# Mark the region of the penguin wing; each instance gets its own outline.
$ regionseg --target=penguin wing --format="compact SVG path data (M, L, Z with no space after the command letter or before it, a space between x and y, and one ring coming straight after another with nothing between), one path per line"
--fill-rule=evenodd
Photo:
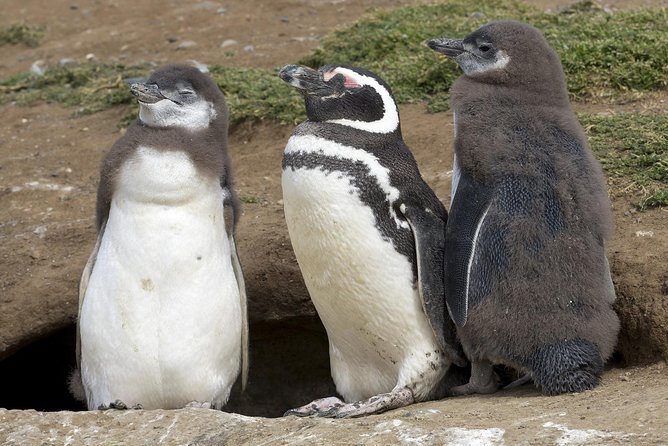
M414 239L418 278L418 288L423 308L432 329L443 352L447 354L453 362L459 366L464 366L466 361L457 346L455 328L445 314L444 283L443 273L445 222L442 216L437 214L430 209L404 203L400 207L400 211L409 223Z
M241 328L241 368L242 390L243 392L247 386L249 363L248 355L249 339L249 332L247 312L247 298L244 278L233 235L229 236L232 265L239 290L241 314L242 321Z
M78 321L81 314L81 310L83 306L85 296L91 274L97 257L106 224L106 222L102 222L94 248L90 255L82 273L79 285L79 293L76 338L76 353L77 369L80 369L81 350L79 325Z
M458 327L464 326L466 322L470 300L472 276L476 273L473 262L476 255L476 247L482 243L481 235L490 233L484 230L488 211L492 203L493 193L492 188L476 183L464 172L460 172L456 192L453 198L448 221L445 231L445 292L447 308L452 319Z

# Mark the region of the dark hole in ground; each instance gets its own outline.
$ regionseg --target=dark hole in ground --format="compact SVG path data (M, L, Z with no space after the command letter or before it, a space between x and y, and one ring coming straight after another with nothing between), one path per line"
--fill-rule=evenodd
M286 322L267 324L256 324L250 327L250 359L249 382L245 394L241 395L235 390L224 410L251 416L279 417L288 409L302 405L314 399L335 394L335 388L330 377L327 335L318 319L305 318ZM67 387L67 379L75 363L75 326L69 326L20 350L0 363L0 407L11 409L34 409L39 411L84 410L85 406L72 398Z
M0 363L0 407L11 409L34 409L40 411L81 410L85 407L77 402L69 393L67 386L67 379L75 363L75 329L73 325L54 332L49 336L33 343L18 351Z

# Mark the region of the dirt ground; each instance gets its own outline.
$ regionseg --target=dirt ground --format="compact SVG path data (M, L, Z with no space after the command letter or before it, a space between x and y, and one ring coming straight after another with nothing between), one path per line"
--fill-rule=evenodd
M100 159L120 135L116 125L126 109L120 107L88 116L72 117L73 110L43 103L32 107L2 106L0 131L0 306L20 301L22 311L15 316L1 315L2 329L24 337L27 329L37 337L72 323L76 310L78 278L95 239L94 206ZM33 62L57 63L64 58L159 64L192 60L210 64L275 68L298 60L318 44L318 39L336 27L355 20L371 7L392 7L416 2L389 0L239 0L193 2L175 1L85 0L4 0L0 27L19 21L46 25L48 31L41 45L33 49L20 45L0 45L0 79L29 69ZM279 320L285 315L314 316L290 246L282 210L279 160L292 127L265 122L242 124L231 130L230 152L240 197L257 197L256 203L245 203L238 231L238 242L250 299L251 322ZM641 297L653 303L649 306L624 305L627 320L617 360L627 364L654 363L665 345L667 327L643 317L649 312L666 315L668 287L668 208L637 213L629 205L639 197L629 194L628 183L609 182L616 223L616 235L610 247L611 264L620 301L625 302ZM450 113L428 114L421 104L401 106L403 136L417 159L424 177L445 203L449 201L452 161L452 117ZM666 112L666 102L661 98L618 108ZM664 4L657 0L607 1L611 8ZM538 8L554 10L567 3L559 0L530 0ZM616 107L575 104L576 109L614 112ZM652 373L638 375L636 385L653 386ZM655 345L645 345L638 338L647 332L656 333ZM5 357L21 344L0 342ZM537 399L530 404L552 410L549 400ZM622 410L610 415L623 420L627 415ZM220 48L225 40L233 40L237 43ZM663 420L668 416L668 406L663 404ZM291 298L271 300L279 295ZM560 399L567 407L569 398Z

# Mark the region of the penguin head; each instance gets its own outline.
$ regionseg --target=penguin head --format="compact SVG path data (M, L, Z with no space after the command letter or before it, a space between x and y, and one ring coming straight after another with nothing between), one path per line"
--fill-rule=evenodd
M326 65L317 70L297 65L287 65L280 70L279 75L283 80L299 90L305 98L306 113L309 120L315 122L326 122L338 124L374 133L392 133L399 130L399 116L397 107L390 88L383 80L368 70L348 66Z
M155 71L150 77L146 83L133 83L130 87L132 93L137 99L140 105L139 120L144 124L150 127L160 127L181 128L193 131L208 128L216 119L226 119L227 111L223 94L213 80L196 68L188 65L167 65Z
M483 26L462 39L444 37L431 39L427 43L431 49L444 54L458 63L466 76L483 82L494 83L503 83L527 86L559 83L563 83L563 72L558 55L549 45L540 31L525 23L507 20L492 22Z

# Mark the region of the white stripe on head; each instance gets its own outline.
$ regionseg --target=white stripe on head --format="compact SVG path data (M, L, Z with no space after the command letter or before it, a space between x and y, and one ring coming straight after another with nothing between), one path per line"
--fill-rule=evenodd
M339 124L355 128L361 130L373 133L390 133L396 130L399 125L399 116L397 107L395 102L387 89L371 76L366 76L346 68L338 67L326 75L330 78L339 73L345 76L348 82L355 82L358 86L363 86L367 85L373 88L380 96L382 100L384 109L384 113L382 118L378 120L370 122L356 120L342 119L329 120L327 122Z
M291 137L286 146L285 150L285 154L296 153L314 153L352 161L359 161L365 164L369 170L369 174L375 178L377 183L385 195L389 203L389 212L395 221L398 228L410 228L407 222L399 219L393 208L393 204L399 197L400 193L397 188L391 185L389 174L389 169L381 165L378 159L369 152L312 135L296 135Z

